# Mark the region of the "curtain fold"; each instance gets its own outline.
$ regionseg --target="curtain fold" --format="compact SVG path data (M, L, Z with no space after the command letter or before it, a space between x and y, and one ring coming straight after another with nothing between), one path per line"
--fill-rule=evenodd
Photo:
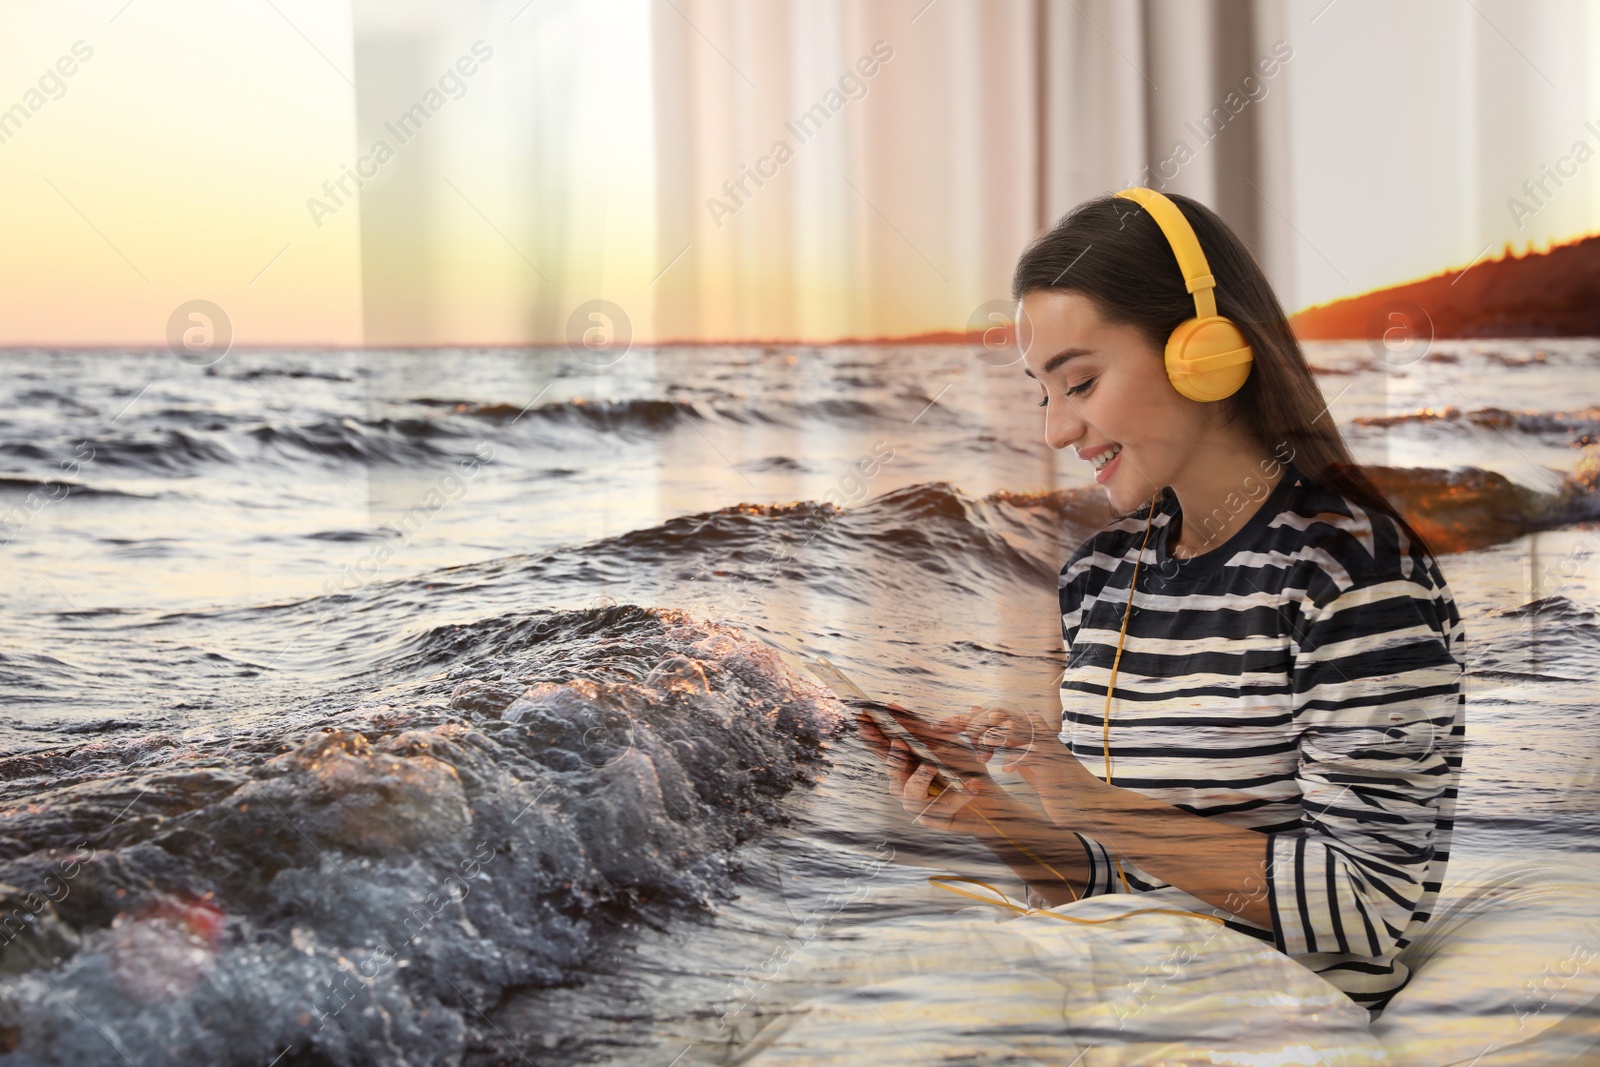
M721 0L655 0L653 33L659 174L657 213L662 255L682 257L656 285L656 321L662 338L868 338L960 329L979 304L1008 296L1010 270L1025 243L1085 197L1137 183L1187 193L1218 207L1254 246L1265 240L1260 189L1277 181L1263 166L1263 107L1247 98L1259 81L1266 18L1254 0L908 0L904 3L778 1L757 6Z
M1032 57L1035 5L1029 0L1001 3L937 0L932 4L789 0L755 6L716 0L656 0L654 5L655 97L660 176L657 212L662 256L683 256L656 284L655 314L661 338L795 338L811 340L915 334L963 323L978 304L1005 295L1015 253L1035 229L1036 92Z

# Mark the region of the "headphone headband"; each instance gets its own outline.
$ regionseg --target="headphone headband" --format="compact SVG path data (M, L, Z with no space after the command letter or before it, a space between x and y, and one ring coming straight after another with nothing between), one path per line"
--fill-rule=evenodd
M1115 193L1117 197L1132 200L1145 209L1162 230L1175 255L1188 292L1194 296L1197 318L1204 319L1217 315L1214 291L1216 283L1198 239L1188 221L1174 202L1159 192L1143 187L1134 187Z
M1213 402L1230 397L1244 385L1252 370L1253 354L1250 343L1236 323L1218 314L1215 293L1216 282L1195 231L1180 209L1170 198L1144 187L1133 187L1114 194L1141 205L1158 224L1175 256L1187 290L1193 297L1196 315L1174 327L1164 346L1164 362L1169 380L1180 394L1194 401Z

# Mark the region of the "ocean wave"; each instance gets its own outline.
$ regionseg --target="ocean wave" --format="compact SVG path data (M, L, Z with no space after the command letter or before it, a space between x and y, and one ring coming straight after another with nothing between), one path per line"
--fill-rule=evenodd
M1591 639L1600 638L1600 614L1564 596L1556 595L1541 598L1513 608L1503 610L1500 615L1506 618L1527 618L1538 617L1548 621L1559 622L1573 630L1582 632Z
M28 757L32 775L75 777L8 804L1 817L0 912L13 917L0 956L0 1031L17 1062L54 1065L117 1061L209 1065L266 1063L289 1052L326 1064L455 1062L486 1027L478 1008L496 1003L504 989L565 983L591 954L655 911L705 907L728 894L731 851L781 818L784 794L812 777L842 712L819 688L789 675L772 650L729 629L672 611L621 606L583 612L539 612L432 629L416 637L410 655L452 664L401 699L359 704L285 729L275 722L208 745L166 736L108 739Z
M53 501L73 497L119 497L139 499L154 499L152 495L74 481L37 478L19 474L0 474L0 492L20 492L24 493L41 492Z
M693 427L782 427L800 432L819 424L857 427L910 420L929 405L922 396L877 397L760 398L713 388L699 388L690 395L611 399L578 397L533 404L426 396L388 402L354 415L301 397L283 407L246 394L242 406L231 393L210 404L131 406L114 426L88 416L42 429L31 425L0 427L0 458L10 458L25 478L30 467L50 466L92 443L94 463L153 476L190 476L220 470L298 466L304 462L373 465L431 464L462 457L487 438L514 445L531 437L541 448L581 452L599 440L654 441ZM961 415L943 410L928 415L950 424ZM991 449L1002 445L990 436L981 442ZM774 457L773 470L785 469L781 457Z
M1600 406L1565 412L1517 411L1494 407L1463 411L1453 406L1437 408L1425 408L1412 412L1386 416L1365 416L1352 419L1353 425L1380 428L1429 424L1457 424L1520 432L1532 435L1547 434L1600 434Z
M1531 366L1544 366L1548 361L1547 353L1541 349L1527 356L1516 356L1496 351L1489 351L1484 353L1486 359L1497 363L1502 366L1511 368Z
M239 458L220 435L204 431L167 427L136 432L93 436L93 464L145 472L166 473L186 473L204 464L235 464ZM0 454L52 464L63 457L74 455L75 451L70 439L52 445L31 439L0 442Z
M358 543L388 540L394 536L393 532L384 528L375 529L337 529L320 531L299 535L306 540L339 543Z
M907 573L939 577L953 591L992 594L996 580L1014 580L1026 585L1050 584L1069 552L1116 517L1101 489L1089 486L1050 490L1000 490L979 499L945 482L915 484L842 506L812 501L748 503L683 516L586 544L570 546L519 561L497 560L428 577L428 583L494 581L508 568L525 580L580 587L619 581L642 566L673 582L779 582L809 586L854 600L870 600L900 586ZM1366 472L1438 553L1460 552L1501 543L1537 530L1556 528L1600 517L1600 495L1582 478L1567 478L1557 492L1545 493L1519 485L1499 473L1470 467L1452 469L1367 466Z
M855 600L893 583L882 568L907 568L941 576L955 591L988 589L996 578L1009 577L1032 583L1047 582L1059 567L1063 529L1093 531L1074 517L1109 513L1093 504L1093 491L1067 491L1051 507L1017 504L1006 498L974 499L945 482L908 486L847 507L822 502L748 503L674 518L658 524L537 558L525 565L543 581L586 570L592 576L639 566L677 569L686 580L696 575L732 582L772 578L815 583ZM794 561L803 553L809 564L801 570Z
M215 366L207 368L207 374L237 380L250 381L275 378L320 380L334 382L352 382L358 379L352 376L302 367L256 366L228 373L219 370Z
M453 455L452 450L434 440L458 436L434 420L422 418L386 418L361 420L344 418L321 420L284 426L273 424L259 425L247 433L260 444L282 450L311 453L324 457L372 463L396 463Z
M661 433L672 429L682 421L698 423L727 422L742 425L810 426L818 422L868 424L889 420L898 422L927 408L930 398L919 394L873 400L845 396L811 399L762 397L758 403L746 394L701 388L694 395L614 399L577 397L530 406L498 401L475 401L420 397L407 402L417 406L440 409L454 416L488 420L495 423L526 422L626 433Z
M648 398L613 399L575 398L532 406L502 402L482 402L418 398L409 402L422 406L446 409L450 414L502 424L527 420L532 424L562 425L609 431L662 431L679 420L704 421L708 418L707 410L695 401Z
M1477 468L1401 468L1373 465L1364 468L1377 486L1410 520L1438 552L1461 552L1502 543L1531 532L1562 527L1600 517L1600 494L1586 473L1564 477L1556 492L1542 492L1522 486L1498 473ZM1062 544L1073 546L1115 518L1101 490L1089 487L1030 492L998 491L977 504L944 485L915 487L879 499L891 507L904 509L909 517L934 516L965 521L993 533L1017 533L1035 543L1048 537L1052 527L1060 530Z
M804 463L791 457L783 455L770 455L748 461L742 465L744 469L756 473L804 473L808 468Z

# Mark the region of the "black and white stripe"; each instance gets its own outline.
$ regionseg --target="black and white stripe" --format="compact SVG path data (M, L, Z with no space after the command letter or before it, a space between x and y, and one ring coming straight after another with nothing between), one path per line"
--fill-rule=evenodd
M1227 925L1272 943L1372 1010L1379 1010L1410 976L1396 956L1419 932L1433 910L1449 854L1464 734L1465 635L1452 597L1435 560L1410 541L1392 520L1308 481L1291 465L1254 515L1220 545L1194 558L1175 560L1166 542L1178 505L1169 491L1158 500L1140 567L1110 715L1111 781L1189 811L1263 833L1268 884L1240 890L1266 894L1273 920L1271 930L1235 917ZM1099 531L1076 551L1060 574L1060 600L1068 663L1062 682L1063 741L1096 775L1105 776L1102 736L1106 691L1136 558L1145 535L1148 507ZM1091 834L1079 833L1093 868L1089 894L1124 891L1110 854ZM1136 892L1168 887L1123 859L1121 869Z

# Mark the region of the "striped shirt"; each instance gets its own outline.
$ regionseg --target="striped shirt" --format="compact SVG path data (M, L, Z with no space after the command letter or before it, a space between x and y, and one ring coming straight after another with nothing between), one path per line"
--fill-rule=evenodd
M1256 512L1220 545L1192 558L1172 558L1167 537L1180 508L1169 490L1155 503L1110 711L1111 781L1184 810L1263 833L1267 882L1240 887L1239 905L1264 895L1271 910L1270 930L1234 916L1226 925L1271 943L1376 1013L1410 978L1396 954L1418 935L1435 905L1449 852L1464 735L1464 632L1438 564L1386 517L1307 480L1291 463ZM1150 505L1098 532L1077 549L1060 573L1059 592L1068 662L1061 687L1064 742L1096 776L1106 776L1102 742L1106 688ZM1124 891L1112 857L1100 842L1079 832L1092 869L1087 896ZM1117 856L1130 889L1188 896ZM1215 910L1191 897L1192 910Z

